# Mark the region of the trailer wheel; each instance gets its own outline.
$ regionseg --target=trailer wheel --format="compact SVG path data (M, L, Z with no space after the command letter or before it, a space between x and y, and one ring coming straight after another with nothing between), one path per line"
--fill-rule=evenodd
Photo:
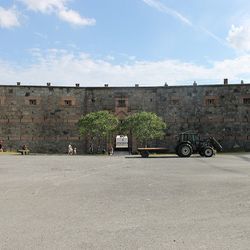
M190 157L192 153L192 147L188 144L181 144L180 146L179 144L178 151L178 155L181 157Z
M140 153L143 158L148 158L149 154L149 152L147 151L141 151Z
M204 156L207 157L212 157L214 153L213 149L211 147L208 147L204 148Z

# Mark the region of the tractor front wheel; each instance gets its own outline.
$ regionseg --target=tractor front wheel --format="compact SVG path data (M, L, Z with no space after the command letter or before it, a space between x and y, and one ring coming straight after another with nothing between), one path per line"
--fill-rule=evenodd
M204 151L204 156L207 157L212 157L214 153L213 148L209 147L205 147L203 153Z

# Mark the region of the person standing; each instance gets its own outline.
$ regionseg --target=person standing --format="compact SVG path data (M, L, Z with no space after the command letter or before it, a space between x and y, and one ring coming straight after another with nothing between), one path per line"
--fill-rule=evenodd
M109 144L108 149L108 153L109 155L113 155L113 150L114 152L112 144Z
M73 148L71 144L69 144L68 147L68 153L69 155L73 155Z

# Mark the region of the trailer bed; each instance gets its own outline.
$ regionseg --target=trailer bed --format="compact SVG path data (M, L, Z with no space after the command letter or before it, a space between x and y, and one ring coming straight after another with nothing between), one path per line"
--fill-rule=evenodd
M151 147L149 148L139 148L137 149L139 153L140 153L143 158L145 158L149 156L149 154L156 154L169 153L169 148L155 148Z

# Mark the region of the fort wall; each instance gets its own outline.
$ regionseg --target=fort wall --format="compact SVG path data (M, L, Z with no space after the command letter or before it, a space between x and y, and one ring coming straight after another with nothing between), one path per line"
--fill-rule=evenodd
M86 87L24 86L0 85L0 140L4 141L5 147L14 150L27 143L32 151L44 153L48 152L59 153L66 152L69 141L78 148L78 152L86 152L88 148L88 141L79 135L77 123L81 116L93 111L107 110L115 114L122 120L130 114L140 111L155 112L165 120L168 126L164 140L151 141L152 146L173 146L175 142L175 137L178 133L189 130L200 132L204 137L208 134L216 137L222 144L225 150L250 150L250 84L229 84L225 85L175 86L153 87Z

